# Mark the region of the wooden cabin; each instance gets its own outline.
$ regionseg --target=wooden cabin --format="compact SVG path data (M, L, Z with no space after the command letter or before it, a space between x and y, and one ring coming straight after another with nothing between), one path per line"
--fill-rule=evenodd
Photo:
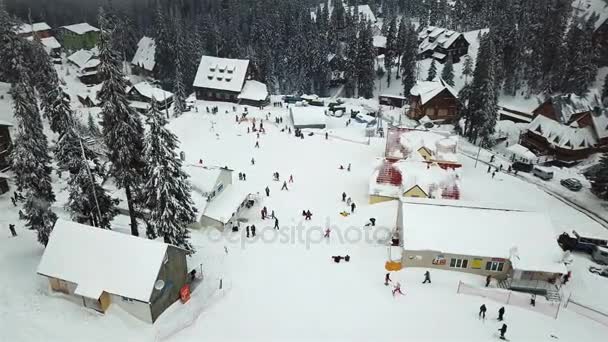
M438 81L426 81L418 82L410 91L410 109L407 114L411 119L418 120L426 116L431 120L439 120L443 122L451 122L457 118L458 99L456 91L441 79Z
M45 22L37 22L39 23L25 24L19 26L16 30L17 35L27 38L28 37L33 37L34 34L41 38L47 38L52 36L51 27Z
M457 32L443 28L429 26L421 30L418 35L419 44L418 53L418 58L420 59L433 58L442 63L446 62L448 55L452 57L454 63L458 63L461 57L468 54L469 43L462 33Z

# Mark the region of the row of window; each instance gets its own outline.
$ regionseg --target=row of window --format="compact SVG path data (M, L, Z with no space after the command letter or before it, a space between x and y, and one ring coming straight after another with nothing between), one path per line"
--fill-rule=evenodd
M485 270L489 271L498 272L502 272L504 268L504 262L496 261L488 261L485 266ZM460 268L464 269L468 268L469 263L468 259L452 258L450 260L450 267L455 268ZM478 269L481 268L481 260L476 258L473 262L472 268Z
M220 92L216 93L209 91L207 93L207 97L212 98L230 100L235 100L236 98L237 97L233 94L228 94L222 93Z

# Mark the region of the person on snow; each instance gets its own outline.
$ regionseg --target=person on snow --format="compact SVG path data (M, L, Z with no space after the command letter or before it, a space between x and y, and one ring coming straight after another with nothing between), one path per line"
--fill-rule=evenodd
M15 225L13 224L9 224L9 229L11 233L12 237L16 237L17 235L15 228Z
M260 137L260 134L258 132L257 134L257 139L261 138Z
M502 171L503 167L503 166L501 163L499 166L499 171Z
M494 162L495 158L495 155L492 155L490 159L490 163Z
M485 317L487 309L485 305L486 304L482 304L480 307L479 316L479 318L485 319Z
M261 211L261 217L263 221L265 219L265 215L266 213L264 209L265 209L264 207Z
M278 218L275 217L274 229L279 230L279 222Z
M246 229L246 235L248 239L250 236L250 226L247 226Z
M490 284L492 278L491 275L488 275L486 278L486 282L485 287L488 287Z
M344 170L344 169L343 165L340 165L339 168L340 170Z
M274 219L275 219L275 213L273 209L271 212L271 218Z
M492 172L492 179L494 179L496 174L496 171Z
M530 302L531 306L535 307L536 298L536 294L532 294L531 297Z
M255 165L255 160L253 157L251 160L251 165Z
M351 213L354 213L356 206L357 205L353 202L351 205Z
M330 237L330 233L331 231L328 227L325 231L324 238L328 238Z
M390 273L386 273L385 278L385 283L384 281L385 286L388 286L389 282L393 282L392 281L390 278Z
M505 310L504 307L501 307L498 312L498 321L503 321L504 317Z
M288 191L287 183L285 180L281 189L282 190L286 190Z
M255 237L256 235L256 230L255 225L252 225L251 228L252 237Z
M373 218L368 219L370 220L371 226L375 226L376 222L376 220L377 219Z
M351 164L349 163L347 167L347 171L351 171Z
M260 141L256 141L255 146L255 148L259 148L260 147L259 142Z
M240 171L238 175L239 179L240 180L242 181L242 174Z
M239 119L238 115L235 115L236 124L237 123L239 123Z
M312 216L312 212L311 214L310 210L307 210L306 214L306 218L304 219L309 220L311 220Z
M325 132L325 139L328 140L328 132Z
M570 271L569 270L567 274L563 276L563 279L562 284L565 285L569 280L571 276L572 272Z
M490 173L491 171L491 165L488 165L487 173Z
M346 202L347 206L350 206L352 202L352 200L349 196Z
M501 328L497 330L500 332L500 339L506 340L505 339L507 338L505 338L505 334L507 330L507 325L505 324L503 324Z
M246 175L247 174L243 173L243 181L246 181Z
M431 283L430 274L431 273L427 270L424 275L425 279L424 278L423 284L428 283L426 282Z
M268 198L270 195L270 190L268 186L265 188L265 191Z
M293 183L294 182L293 177L293 175L290 175L289 179L289 183Z
M199 164L203 165L201 164L203 164L203 160L201 159L199 159Z
M347 195L346 194L344 191L342 194L342 201L345 202L346 200Z
M398 294L403 295L404 295L401 290L401 287L399 282L397 282L393 290L392 291L393 298L398 292Z

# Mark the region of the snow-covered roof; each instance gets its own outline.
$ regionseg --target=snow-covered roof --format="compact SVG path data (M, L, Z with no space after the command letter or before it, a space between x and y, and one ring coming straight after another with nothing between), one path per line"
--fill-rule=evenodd
M575 150L591 148L597 145L598 141L591 126L587 126L582 128L568 126L541 115L537 115L535 119L528 125L528 130L533 133L542 136L551 144L561 148Z
M290 110L293 121L294 126L324 125L326 125L326 117L324 107L312 106L291 106Z
M45 48L47 52L54 49L58 49L61 48L61 45L55 37L49 37L45 38L40 38L41 43ZM26 38L30 41L33 41L33 37Z
M132 88L128 90L134 89L140 94L148 99L152 99L153 98L157 101L164 101L173 97L173 93L155 87L148 82L144 81L134 85Z
M593 125L596 135L599 139L608 138L608 108L604 108L593 112L591 118L592 116Z
M77 51L68 57L68 61L72 62L80 68L83 69L87 62L95 56L94 53L88 50L87 50L82 49Z
M77 287L75 293L84 297L96 299L104 292L122 296L145 302L149 302L157 276L167 250L167 244L116 232L84 225L59 219L56 223L37 270L39 274L75 283Z
M249 194L243 187L239 186L228 185L220 194L211 201L207 203L206 207L202 215L223 223L224 224L228 223L232 217L237 211L242 202L246 199Z
M545 103L549 101L552 105L558 121L565 124L570 124L576 115L582 113L591 112L597 107L601 106L601 102L596 92L591 92L585 96L578 96L574 94L570 94L556 95L549 98Z
M593 14L598 16L594 23L594 27L596 30L604 23L608 20L608 3L602 0L573 0L572 6L575 10L575 14L581 18L587 21Z
M39 23L27 24L23 24L17 28L16 33L20 35L33 33L34 32L44 31L51 30L51 27L45 22L37 22Z
M444 49L449 49L452 44L462 36L466 41L466 39L462 33L457 32L443 28L430 26L423 29L419 32L418 37L420 42L418 50L419 54L420 53L431 50L435 50L435 48L440 47Z
M101 102L97 99L97 95L101 89L103 85L103 83L95 85L86 88L85 90L78 93L77 96L83 99L90 99L95 106Z
M421 100L421 104L423 105L445 90L448 90L453 96L457 98L458 94L455 89L448 84L439 77L439 81L421 81L417 82L415 86L410 89L410 94L414 96L420 96Z
M511 153L521 158L523 158L529 160L533 160L537 158L537 156L527 148L519 144L515 144L508 147L507 150Z
M377 35L375 36L373 36L373 46L376 48L384 48L386 47L387 39L385 36Z
M510 259L514 269L529 271L560 273L565 274L567 270L561 261L563 253L555 241L556 237L551 220L547 215L536 212L488 209L476 204L457 202L436 202L432 200L416 200L404 199L402 204L403 214L403 247L408 250L429 250L453 254Z
M258 81L251 80L247 80L244 85L242 90L237 99L242 99L256 101L263 101L267 99L269 94L267 88L266 84Z
M148 71L153 71L155 66L155 58L156 44L154 39L149 37L144 37L138 42L137 46L138 46L132 61L132 64L140 67Z
M376 22L376 18L372 10L369 5L360 5L356 6L351 6L346 9L352 14L356 13L355 12L359 14L359 18L371 21L372 23Z
M77 23L79 24L75 24L64 26L61 27L73 33L74 33L78 35L82 35L87 33L90 32L96 32L100 31L99 29L87 23Z
M423 156L418 152L422 148L426 149L431 155L431 160L441 162L458 163L457 151L458 145L458 137L448 132L424 130L412 129L388 132L391 138L387 140L386 157L390 158L405 159L419 161L424 161Z
M205 167L198 165L190 164L188 165L184 165L184 169L190 176L189 180L192 186L193 190L199 193L205 197L212 191L214 190L214 187L217 183L220 176L223 170L219 168L211 168Z
M99 59L95 58L93 58L86 62L82 68L83 69L95 68L101 63Z
M208 56L202 56L193 85L198 88L205 88L230 91L235 92L241 92L246 77L249 64L249 60L223 58Z

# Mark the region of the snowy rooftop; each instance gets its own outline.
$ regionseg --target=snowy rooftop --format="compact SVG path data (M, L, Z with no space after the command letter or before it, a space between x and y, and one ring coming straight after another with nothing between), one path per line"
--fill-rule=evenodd
M132 89L135 89L138 93L147 98L150 99L154 98L157 101L164 101L173 97L173 93L155 87L146 81L135 84Z
M608 108L604 108L596 112L592 113L592 118L594 130L598 138L601 139L608 137Z
M76 294L89 298L97 299L104 291L110 293L146 302L150 300L154 284L167 249L167 244L112 231L88 226L60 219L56 223L47 246L38 267L38 273L47 276L69 281L77 284Z
M51 27L45 22L37 22L39 23L28 24L24 24L19 27L16 31L17 34L29 34L35 32L50 30L51 30Z
M155 66L155 58L156 44L154 39L149 37L144 37L137 43L137 49L133 58L132 64L140 67L148 71L153 71Z
M217 182L219 177L223 170L219 168L210 168L192 164L188 165L184 165L184 169L190 176L189 180L194 190L202 195L206 197L208 193L212 191L214 186Z
M441 252L484 257L492 257L510 259L514 268L519 270L552 272L565 274L567 270L561 260L563 253L556 242L556 238L551 220L547 215L535 212L488 209L475 204L460 202L437 202L433 200L417 200L403 199L403 247L410 250L432 250ZM479 237L486 237L482 241Z
M465 37L462 33L457 32L443 28L430 26L421 30L418 37L421 42L418 49L419 53L430 50L434 50L435 48L439 46L445 49L449 49L449 48L460 36Z
M519 144L513 144L507 148L508 151L513 154L521 158L527 159L529 160L533 160L537 158L537 156L527 148Z
M389 130L389 137L387 140L386 157L390 158L405 159L419 161L425 160L419 152L422 147L431 154L431 160L438 161L456 163L458 162L457 150L458 148L458 137L453 135L448 132L410 129L406 130Z
M9 122L10 121L2 120L0 118L0 126L13 126L13 123Z
M385 48L386 46L387 38L383 36L379 35L373 37L373 46L377 48Z
M262 83L258 81L251 80L247 80L241 92L238 97L238 99L242 99L256 101L263 101L267 99L269 94L267 88L266 84Z
M290 111L294 122L292 123L296 126L319 125L326 125L326 117L324 107L310 106L291 106Z
M582 128L569 126L565 125L541 115L538 115L528 126L528 130L543 137L549 142L554 145L563 148L576 150L594 147L598 142L592 127L588 126Z
M96 32L100 31L99 29L87 23L80 23L78 24L69 25L61 27L73 33L74 33L78 35L82 35L85 34L89 32Z
M68 61L72 62L80 68L84 68L87 62L93 58L95 56L94 53L89 50L86 50L82 49L77 51L68 57Z
M194 87L201 88L205 88L230 91L235 92L241 92L246 77L249 64L249 60L223 58L208 56L202 56L194 82Z
M235 213L241 204L247 197L249 193L240 186L229 185L215 198L206 205L203 215L223 223L226 224L232 217L233 213Z
M46 51L48 51L61 48L61 45L55 37L48 37L46 38L40 38L40 43L44 46ZM28 37L27 40L32 41L33 41L33 37Z
M586 96L578 96L574 94L566 94L553 96L547 100L551 102L558 120L563 123L568 124L573 120L575 115L588 112L592 112L595 108L601 106L601 102L596 92L591 92Z
M594 26L596 30L608 19L608 3L602 0L573 0L572 6L576 11L578 16L586 20L590 18L594 14L599 16L595 22Z
M421 104L423 105L445 90L448 90L453 96L457 98L458 94L455 89L446 83L441 79L438 81L421 81L417 82L415 86L410 89L410 94L414 96L420 96L421 100Z

